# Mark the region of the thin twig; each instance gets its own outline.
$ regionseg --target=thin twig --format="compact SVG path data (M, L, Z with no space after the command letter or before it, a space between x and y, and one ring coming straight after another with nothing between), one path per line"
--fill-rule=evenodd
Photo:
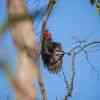
M96 69L94 65L90 62L87 51L85 49L84 52L86 60L91 67L93 71L95 71L97 74L97 79L99 79L99 73Z
M75 56L76 56L80 53L84 51L84 52L86 56L86 51L83 50L94 45L99 44L100 44L100 41L92 41L94 42L85 43L82 47L80 42L79 45L77 45L70 50L68 51L70 52L66 52L66 54L70 54L71 57L72 55L72 61L71 59L72 65L71 63L72 72L72 76L70 80L66 82L68 82L67 91L68 89L68 93L69 94L65 95L64 100L68 100L68 97L72 96L73 88L73 84L75 76ZM95 68L89 61L88 56L87 55L86 58L88 62L92 67L92 69L96 71L97 72ZM64 75L64 77L65 77L65 76Z
M76 50L76 54L78 54L83 50L81 49L86 49L87 48L97 44L100 44L100 41L95 41L88 43L84 44L82 48L77 51ZM80 47L79 45L78 48Z
M66 52L66 54L71 54L73 51L77 54L79 54L82 50L83 49L85 49L94 45L99 44L100 44L100 41L92 41L94 42L85 43L82 48L82 49L80 49L80 44L79 44L75 46L71 49Z
M97 74L97 78L99 79L99 74L95 67L90 61L88 55L88 53L85 49L87 48L83 48L82 44L81 43L80 41L80 49L84 52L85 56L86 59L88 63L91 67Z
M71 55L71 67L70 65L71 71L71 75L70 79L66 81L67 91L68 91L66 95L64 96L64 100L68 100L68 98L72 96L73 88L75 76L75 56L76 56L74 52L74 50Z

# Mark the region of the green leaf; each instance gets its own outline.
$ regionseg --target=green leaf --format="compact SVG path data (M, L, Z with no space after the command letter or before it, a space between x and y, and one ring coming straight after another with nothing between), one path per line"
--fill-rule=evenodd
M96 3L96 8L99 9L100 9L100 4L98 3Z
M91 5L94 5L96 2L96 0L90 0Z
M96 5L96 9L99 15L100 15L100 5Z

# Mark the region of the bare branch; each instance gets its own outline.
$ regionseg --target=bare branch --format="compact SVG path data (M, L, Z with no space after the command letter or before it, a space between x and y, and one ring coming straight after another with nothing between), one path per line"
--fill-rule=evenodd
M42 21L42 29L41 33L43 33L47 28L47 22L50 15L56 2L55 0L49 0L47 8ZM41 35L41 37L42 37L42 36Z
M69 51L65 53L70 54L71 54L74 50L75 54L79 54L82 50L83 49L85 49L95 45L100 44L100 41L92 41L94 42L85 43L80 50L80 44L73 47L72 49L68 50Z
M95 71L97 73L97 77L99 80L99 73L96 69L94 65L90 62L88 55L88 53L85 49L84 47L83 49L83 45L82 47L80 42L80 49L84 52L87 63L89 64L93 71ZM93 47L94 47L94 46L93 45Z
M72 62L71 65L71 70L72 68L71 73L71 77L69 81L68 80L66 81L64 77L64 79L66 83L68 93L67 94L64 98L64 100L67 100L68 98L68 97L72 96L73 88L73 84L75 76L75 58L79 53L84 52L85 54L86 59L88 63L91 67L97 74L97 76L99 76L98 72L95 68L91 63L89 60L87 51L85 49L89 48L95 45L99 46L96 44L100 44L100 42L99 41L95 41L87 43L82 44L81 41L77 41L79 42L79 45L77 45L70 50L68 50L70 51L65 53L69 55L67 56L71 56L72 57L71 62ZM65 77L65 74L62 75Z
M70 73L70 77L69 75L70 79L65 81L66 83L66 89L67 93L64 97L64 100L68 100L68 98L72 96L73 88L75 76L75 56L76 56L74 52L74 50L71 55L71 64L70 69L71 69Z
M94 72L95 71L97 74L97 79L99 79L99 73L96 69L94 65L90 62L87 51L85 49L84 52L86 60Z

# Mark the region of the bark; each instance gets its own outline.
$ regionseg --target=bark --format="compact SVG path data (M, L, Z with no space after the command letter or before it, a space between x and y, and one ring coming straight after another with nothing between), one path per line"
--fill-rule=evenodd
M21 100L34 100L35 98L35 91L36 93L33 83L33 76L38 76L38 72L37 67L35 62L36 56L35 43L34 36L33 21L31 17L29 15L28 17L27 11L25 5L25 1L23 0L7 0L7 4L8 12L10 23L10 31L16 47L17 49L17 62L16 71L16 75L15 79L13 79L12 83L15 90L16 95L16 99Z

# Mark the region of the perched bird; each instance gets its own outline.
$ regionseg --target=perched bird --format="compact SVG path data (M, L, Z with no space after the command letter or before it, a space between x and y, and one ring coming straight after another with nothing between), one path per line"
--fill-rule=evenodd
M61 44L57 42L55 42L52 38L52 33L50 33L47 29L43 34L42 46L41 50L41 54L44 65L48 70L49 71L52 73L58 73L60 70L62 66L63 58L64 55Z

